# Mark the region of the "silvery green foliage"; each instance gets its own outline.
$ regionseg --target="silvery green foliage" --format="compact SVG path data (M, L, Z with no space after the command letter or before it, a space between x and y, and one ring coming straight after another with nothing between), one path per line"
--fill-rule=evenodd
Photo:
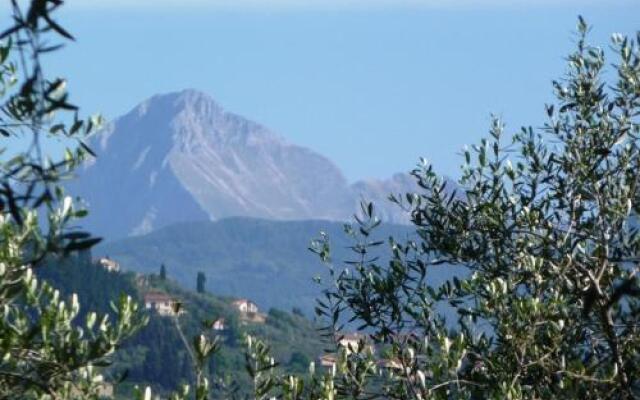
M115 320L89 312L86 321L78 321L80 306L76 295L64 300L56 289L36 279L34 271L46 256L85 250L98 241L87 233L67 228L73 221L87 213L64 194L58 183L69 174L89 150L82 143L82 138L91 133L99 122L98 117L80 121L76 115L77 108L69 103L63 79L46 79L40 61L40 55L60 48L52 40L72 38L50 15L63 3L57 0L33 0L25 10L15 1L11 2L13 25L0 35L0 93L3 97L0 120L0 134L4 137L3 158L0 162L0 399L75 399L98 398L104 383L98 369L109 361L109 357L123 340L137 330L144 322L131 298L123 297L113 304ZM43 152L42 141L46 136L63 137L78 141L78 150L67 150L60 161L53 160ZM31 139L31 144L21 151L6 146L18 143L7 141L19 136ZM70 111L72 116L59 116Z
M353 249L361 256L346 269L336 273L335 287L328 290L318 311L338 324L344 314L373 332L376 340L392 344L403 371L381 384L388 398L518 398L545 399L568 398L634 398L640 396L640 289L639 284L640 242L633 218L640 210L640 126L640 55L637 41L614 34L611 48L617 55L612 84L605 81L605 51L586 44L587 24L580 18L578 26L577 50L568 57L568 72L564 79L553 83L558 104L546 107L548 120L542 129L524 128L507 141L500 120L494 120L489 137L466 152L459 193L447 193L444 181L426 161L413 172L423 190L394 201L410 209L417 236L409 241L390 239L392 261L386 266L369 257L370 247L381 245L369 239L377 222L371 207L365 207L367 218L350 230L358 240ZM431 270L463 265L468 272L433 288L425 282ZM445 323L442 312L443 303L457 310L459 321ZM316 243L315 250L325 259L329 254L326 239Z
M605 52L584 42L589 28L580 17L578 25L577 50L568 57L568 75L553 84L558 104L545 107L549 119L542 129L524 128L507 141L502 123L495 118L488 138L464 152L463 172L458 193L448 191L446 182L424 161L412 172L422 191L391 199L411 212L415 237L388 239L389 263L375 256L386 243L375 238L375 228L380 224L372 204L363 204L362 217L344 229L353 239L354 259L341 266L332 264L330 240L324 235L310 246L330 268L333 281L318 303L317 313L328 321L327 330L330 336L350 323L369 333L376 352L367 351L368 344L363 341L356 348L336 350L336 363L324 371L311 364L309 376L290 376L279 371L267 344L255 338L246 337L247 368L254 382L253 395L256 399L605 399L630 399L640 397L640 242L636 217L640 209L640 125L640 50L636 41L614 34L611 48L617 55L612 84L604 80ZM426 281L435 268L456 268L457 276L435 287ZM443 307L453 308L458 316L457 321L445 321Z

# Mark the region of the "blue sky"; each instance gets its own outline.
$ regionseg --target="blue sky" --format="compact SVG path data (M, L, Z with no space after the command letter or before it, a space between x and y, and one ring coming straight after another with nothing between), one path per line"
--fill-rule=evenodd
M608 1L406 0L156 0L71 0L58 18L77 36L77 42L45 59L50 71L68 77L71 94L87 113L99 111L109 118L123 114L137 103L154 94L194 87L212 95L224 108L258 121L295 143L309 147L333 159L351 181L367 177L386 177L397 171L409 171L421 156L431 160L439 171L450 176L458 176L459 151L464 144L476 142L487 131L491 112L504 117L510 131L543 121L543 104L551 100L551 80L561 76L565 69L563 57L572 49L577 14L583 14L594 26L592 42L607 46L611 32L633 33L640 28L640 1Z

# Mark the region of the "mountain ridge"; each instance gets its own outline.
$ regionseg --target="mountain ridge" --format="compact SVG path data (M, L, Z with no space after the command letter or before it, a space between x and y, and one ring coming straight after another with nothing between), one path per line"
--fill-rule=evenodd
M126 114L114 120L89 143L98 156L78 171L78 180L70 185L71 193L85 199L91 212L86 222L88 229L109 239L144 234L179 221L212 220L234 216L290 220L321 219L340 221L348 220L358 209L358 204L362 198L376 200L384 220L395 223L407 223L408 217L404 211L385 200L389 194L416 191L415 181L406 174L397 174L387 180L364 180L350 184L337 166L324 156L309 149L292 143L260 124L228 111L203 92L188 89L182 91L156 95L142 102Z

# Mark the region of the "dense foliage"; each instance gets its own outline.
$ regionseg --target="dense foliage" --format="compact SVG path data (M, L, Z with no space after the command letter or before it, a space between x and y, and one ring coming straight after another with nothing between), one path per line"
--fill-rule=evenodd
M354 240L354 258L343 267L331 264L331 244L325 235L314 243L312 249L331 265L333 282L319 301L318 314L327 318L329 334L338 330L346 320L360 323L379 352L364 340L342 352L331 373L314 373L305 377L279 374L264 342L247 337L249 372L254 382L254 398L445 399L628 399L640 397L640 240L636 218L640 208L640 124L640 32L636 40L614 34L611 47L618 57L613 67L613 82L605 81L605 50L586 44L588 25L579 18L577 50L568 57L568 75L553 84L558 104L546 106L548 120L541 129L524 128L506 141L502 122L495 119L488 138L464 153L463 173L457 194L446 190L447 183L424 161L413 173L422 190L393 200L410 212L417 240L389 239L387 246L393 257L384 263L370 251L386 245L374 237L379 223L372 204L364 205L362 216L347 232ZM427 278L442 265L466 267L468 273L435 286ZM457 322L445 321L442 306L456 310Z
M389 241L393 259L386 267L367 258L368 234L376 223L372 213L360 226L359 259L349 270L337 274L336 287L326 292L328 306L322 310L337 319L345 307L380 341L392 343L403 368L382 385L389 398L526 398L545 399L568 398L637 398L640 394L640 289L639 285L640 239L634 217L640 210L640 124L640 53L638 42L615 34L611 45L618 57L613 67L615 81L605 82L605 50L586 44L587 24L580 18L576 51L568 57L568 75L553 84L558 104L546 106L548 121L542 129L524 128L507 143L502 123L495 119L488 138L466 152L459 195L445 194L442 181L429 164L423 163L413 172L423 191L396 201L410 210L419 241ZM470 272L468 278L455 278L436 288L425 282L435 265L444 264L465 266ZM460 318L453 333L435 307L443 302L456 309ZM364 394L369 386L353 381L348 390ZM326 257L325 244L319 243L318 252Z
M89 312L85 322L78 320L79 304L75 295L66 301L55 288L38 280L33 273L48 257L69 254L89 247L98 241L87 233L68 228L71 222L87 213L62 193L59 184L84 157L87 150L81 139L92 132L99 120L93 118L86 121L78 119L75 106L69 103L63 79L47 79L40 63L41 55L61 47L55 41L72 38L51 16L62 2L53 0L33 0L25 10L17 1L10 1L13 17L12 26L0 34L0 95L4 96L0 109L0 134L4 139L0 167L0 398L13 399L48 398L95 398L98 394L101 378L95 367L106 362L119 343L144 323L144 318L136 313L137 305L128 297L122 297L114 306L115 320ZM42 152L42 141L51 136L76 141L78 150L67 150L61 160L53 160ZM18 148L21 140L29 141L21 152Z
M120 366L152 358L153 379L172 381L167 368L179 368L194 385L184 385L171 399L251 398L314 399L630 399L640 397L640 243L636 218L640 210L640 32L635 40L614 34L611 47L617 56L612 74L605 74L605 51L586 43L588 26L579 18L577 48L568 58L568 74L553 85L558 104L546 106L548 121L541 129L524 128L506 141L502 123L495 119L489 136L464 154L463 175L454 194L425 161L413 173L422 190L393 200L411 214L415 236L377 240L378 221L373 204L364 204L356 224L346 226L354 258L334 265L329 237L324 235L310 246L328 265L331 280L315 311L326 320L326 337L342 343L344 323L355 323L367 334L331 350L328 370L310 364L308 373L297 373L310 359L306 350L294 348L295 340L313 341L298 330L303 318L272 310L264 323L248 315L242 338L232 315L224 315L224 305L207 294L180 291L169 279L145 278L134 285L179 296L182 300L163 316L152 314L153 335L132 338L129 350L119 356ZM67 223L83 214L56 184L89 151L82 144L58 163L48 161L41 153L42 133L72 137L90 132L95 124L74 119L70 129L54 120L55 111L72 110L60 80L48 81L43 74L38 55L57 49L41 38L48 35L71 36L50 17L60 0L32 0L26 13L12 0L14 26L0 35L0 82L8 99L2 106L0 134L11 137L26 131L33 140L28 149L0 165L0 236L0 352L0 398L98 398L101 380L96 367L106 367L115 350L147 321L130 296L123 296L102 319L88 312L85 325L78 320L80 305L75 294L67 304L50 284L40 283L33 270L48 264L80 266L81 254L72 263L59 258L86 249L98 241L86 233L67 229ZM288 350L288 369L276 362L268 338L271 334L289 335L281 351ZM429 278L438 269L460 267L466 271L436 285ZM233 368L243 365L248 375L234 380L215 374L225 362ZM209 318L229 317L229 335L212 332ZM225 359L225 342L244 345L243 363L235 356ZM160 349L145 355L142 345L157 343ZM151 400L152 390L137 390L137 397ZM36 214L41 209L47 216L43 229ZM78 281L67 280L68 289L79 292ZM447 311L455 310L456 320L446 319ZM18 63L12 63L11 52L17 52Z
M115 274L107 270L93 261L89 250L60 257L50 257L44 260L34 274L37 278L50 284L60 291L61 297L70 297L75 293L82 306L79 311L79 318L83 318L92 311L110 315L114 318L111 302L125 293L138 303L142 298L135 285L133 273L121 274Z
M82 319L84 308L105 314L112 314L110 299L116 298L124 293L137 300L142 300L147 292L164 293L180 301L185 311L177 320L148 310L149 323L121 345L121 350L114 354L112 365L102 371L105 378L114 387L116 395L126 399L131 395L133 387L150 385L156 393L168 393L194 378L192 362L180 336L181 330L187 338L203 332L211 337L217 336L221 346L207 363L208 379L220 386L224 384L239 393L248 394L249 379L245 372L242 341L245 334L253 334L267 340L271 345L274 356L281 360L283 369L290 372L305 372L308 367L323 351L324 345L315 325L305 317L274 309L270 309L264 323L242 323L236 309L231 305L232 299L183 289L168 276L135 274L130 272L111 272L92 260L88 253L49 261L48 266L36 270L37 277L48 282L60 290L61 297L77 296L79 303L83 305L79 315ZM218 319L224 319L224 330L213 331L211 323ZM176 327L176 322L180 325L180 331Z

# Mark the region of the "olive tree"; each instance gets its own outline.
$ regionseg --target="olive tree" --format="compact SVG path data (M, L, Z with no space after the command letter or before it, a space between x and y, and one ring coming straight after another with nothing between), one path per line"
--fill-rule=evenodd
M637 41L614 34L611 47L617 55L611 83L605 77L605 50L587 44L588 25L580 17L576 51L568 57L568 75L552 84L558 103L546 106L547 121L541 129L523 128L507 140L502 122L495 118L488 137L465 152L459 186L450 188L426 161L412 172L422 191L391 199L409 211L417 236L405 242L390 239L391 260L386 266L367 258L370 247L380 245L368 239L377 222L371 208L367 208L354 235L359 238L354 249L361 255L349 268L337 273L336 286L326 292L327 303L320 310L338 322L345 309L351 318L373 332L375 340L392 344L403 371L383 384L388 397L451 398L613 398L628 399L640 396L640 240L636 216L640 210L640 53ZM462 265L467 272L434 287L427 282L435 269ZM457 322L444 321L442 302L457 311ZM316 251L326 258L328 246L325 240L316 244Z
M105 363L121 341L134 332L144 323L144 317L137 313L137 306L129 297L123 297L113 305L116 320L90 313L85 321L78 321L79 304L76 296L64 300L56 289L36 278L34 272L46 257L88 249L99 240L88 233L69 227L72 222L87 212L65 194L60 184L84 158L89 148L81 141L99 125L99 118L78 119L76 106L69 102L64 80L46 78L40 59L42 54L57 50L71 35L55 21L52 14L63 2L58 0L32 0L24 7L16 0L10 2L13 20L11 27L0 34L0 94L4 98L0 108L0 134L3 138L0 166L0 399L49 399L96 398L99 394L102 377L97 369ZM57 160L47 153L43 141L51 137L67 139L75 143Z
M364 204L355 224L345 226L345 233L353 238L353 259L334 263L329 238L324 234L310 246L329 266L332 282L318 301L317 314L327 320L327 336L332 338L348 324L366 332L378 351L366 351L370 345L363 340L356 348L338 349L333 367L322 372L312 364L308 377L282 374L264 342L247 337L247 369L254 382L254 398L313 399L631 399L640 397L640 230L637 216L640 211L640 32L634 40L615 33L610 49L618 57L608 72L604 50L587 44L588 24L578 19L577 48L568 58L568 71L562 79L552 83L557 102L545 106L547 122L540 128L526 127L508 136L502 121L494 118L488 137L465 151L461 179L454 187L423 160L412 173L420 188L419 192L390 198L409 213L415 232L411 238L378 240L375 229L380 223L373 204ZM435 285L430 277L443 268L456 272L443 283Z

